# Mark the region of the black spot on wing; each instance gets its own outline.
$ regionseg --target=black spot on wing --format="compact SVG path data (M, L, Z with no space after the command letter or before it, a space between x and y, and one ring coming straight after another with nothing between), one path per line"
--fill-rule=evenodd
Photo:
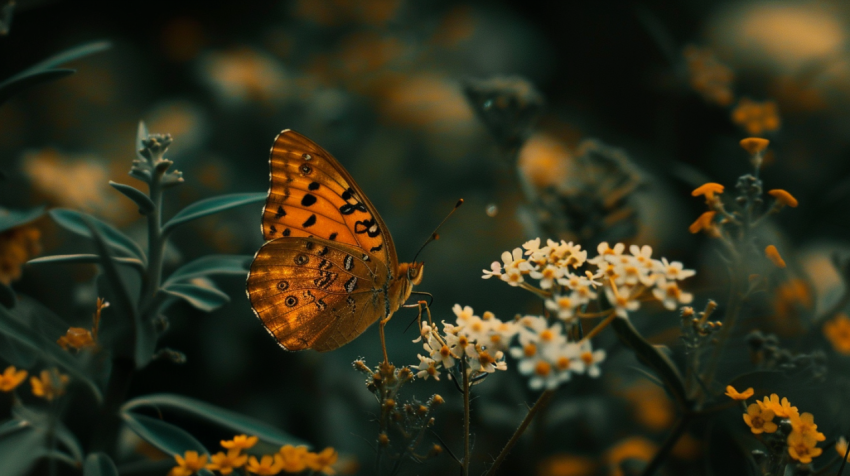
M287 228L283 231L282 235L285 236L290 236L291 232L292 231L288 228Z
M275 215L275 219L279 219L286 215L286 213L282 206L279 206L277 211Z
M314 191L320 188L320 184L317 182L312 182L308 185L308 189L312 191Z
M307 207L311 206L317 202L317 198L313 195L308 193L303 196L303 197L301 201L301 205Z
M270 235L273 235L277 233L277 230L275 226L273 225L271 225L270 228Z
M328 239L331 241L334 241L338 235L338 233L336 232L332 232Z
M346 291L350 293L354 291L356 287L357 279L356 277L351 277L350 279L345 282L344 286L346 290Z
M382 243L378 245L371 248L370 247L370 252L374 252L373 253L377 252L381 250L383 246L383 243Z
M315 214L311 214L311 216L302 224L302 228L307 228L315 224L316 222L316 216Z

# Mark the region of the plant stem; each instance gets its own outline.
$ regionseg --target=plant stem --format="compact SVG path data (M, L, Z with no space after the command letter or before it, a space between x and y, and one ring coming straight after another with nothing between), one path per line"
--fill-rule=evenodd
M470 452L470 394L469 375L467 371L467 360L465 354L462 359L463 387L464 411L464 455L462 463L462 476L469 476Z
M530 424L538 412L546 406L554 394L555 390L546 390L541 394L536 402L529 410L525 417L501 451L488 471L486 476L493 476L500 465L501 464Z
M641 476L652 476L658 470L690 424L691 419L691 415L683 415L678 421L671 433L667 437L663 445L658 451L641 474Z
M158 173L151 180L149 184L149 194L151 199L154 204L153 210L148 214L148 270L145 283L143 287L142 301L145 302L152 298L154 294L158 291L161 281L164 245L162 237L161 221L162 201L162 190L160 182L161 175Z
M102 451L113 456L117 443L117 436L121 427L121 419L119 415L119 410L125 399L135 370L135 364L131 359L120 358L114 360L110 377L106 392L104 404L101 408L97 426L92 443L93 451Z
M614 312L610 312L608 316L590 331L581 339L584 340L589 340L600 332L612 322L617 316Z

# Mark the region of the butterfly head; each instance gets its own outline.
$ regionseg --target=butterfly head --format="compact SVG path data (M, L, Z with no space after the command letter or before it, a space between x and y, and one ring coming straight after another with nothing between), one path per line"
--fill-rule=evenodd
M424 262L415 262L411 263L400 263L400 270L407 278L411 285L415 286L420 284L423 276Z

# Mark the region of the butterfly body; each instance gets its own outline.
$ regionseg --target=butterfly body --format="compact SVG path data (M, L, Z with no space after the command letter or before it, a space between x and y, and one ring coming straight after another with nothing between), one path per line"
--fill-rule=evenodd
M270 154L270 190L263 213L262 230L266 242L254 257L247 281L247 291L253 309L267 329L286 350L314 349L320 351L333 350L351 341L377 320L386 321L409 297L413 287L422 280L422 263L399 263L390 233L377 211L344 168L324 149L297 132L285 130L276 138Z

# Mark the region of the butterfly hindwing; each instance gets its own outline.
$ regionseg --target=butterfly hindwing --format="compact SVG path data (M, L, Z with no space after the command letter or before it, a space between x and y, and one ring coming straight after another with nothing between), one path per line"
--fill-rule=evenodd
M247 290L254 310L269 332L288 350L300 350L310 348L321 351L332 350L352 340L370 325L386 314L386 288L381 283L387 283L386 267L355 247L340 243L314 237L310 238L282 238L267 242L256 254L248 277Z
M309 139L294 131L286 130L278 134L270 154L271 184L263 215L263 233L266 241L284 237L305 237L314 236L360 248L385 264L391 273L397 269L398 262L391 236L379 214L351 177L329 153Z

